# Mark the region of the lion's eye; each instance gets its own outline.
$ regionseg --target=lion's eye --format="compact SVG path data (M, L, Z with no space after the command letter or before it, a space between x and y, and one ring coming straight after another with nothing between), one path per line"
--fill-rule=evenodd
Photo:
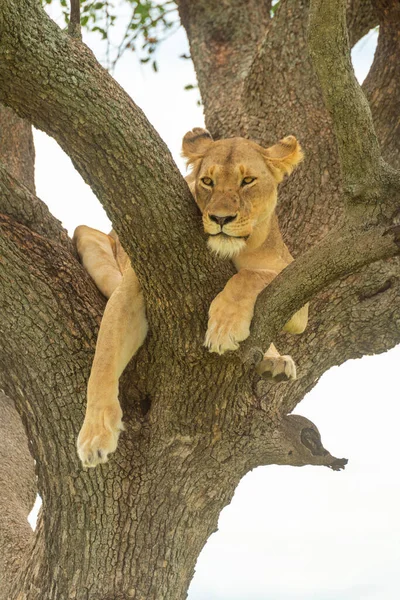
M256 180L256 178L254 177L246 177L242 180L241 185L241 186L245 186L250 184Z
M213 186L213 182L211 178L207 177L205 177L201 179L202 183L207 186L211 187Z

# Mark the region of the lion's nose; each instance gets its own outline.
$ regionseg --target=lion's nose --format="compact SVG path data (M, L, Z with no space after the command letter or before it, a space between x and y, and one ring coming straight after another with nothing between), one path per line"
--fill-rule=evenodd
M222 227L224 225L236 219L237 215L217 216L219 215L209 215L210 220L214 221Z

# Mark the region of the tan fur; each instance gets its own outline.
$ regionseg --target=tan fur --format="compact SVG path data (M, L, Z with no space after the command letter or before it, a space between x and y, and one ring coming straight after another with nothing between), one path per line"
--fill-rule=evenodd
M278 184L302 158L302 151L296 139L291 135L266 150L254 142L241 138L214 141L206 130L196 128L186 134L183 140L183 153L192 169L186 180L202 213L204 230L209 236L208 247L223 258L231 258L238 272L227 283L211 304L205 342L210 351L221 354L229 350L236 350L240 342L248 337L257 296L293 259L283 241L275 214ZM122 426L122 413L118 399L118 380L126 365L145 339L147 327L143 297L137 278L114 232L108 235L81 225L75 232L74 239L83 263L101 291L109 299L101 324L91 373L88 385L88 399L85 420L78 438L78 453L84 466L93 466L106 461L109 453L115 451ZM296 378L296 368L290 356L282 356L272 344L264 356L261 371L278 381ZM292 333L301 333L307 325L307 305L292 317L284 329Z

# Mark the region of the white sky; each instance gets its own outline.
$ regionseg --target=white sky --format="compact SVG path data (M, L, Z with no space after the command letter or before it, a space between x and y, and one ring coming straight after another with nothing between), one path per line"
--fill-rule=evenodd
M188 600L397 600L400 596L398 565L400 561L400 520L399 516L400 496L397 451L398 425L400 415L397 376L400 354L400 347L384 355L364 358L330 370L298 408L298 412L315 422L321 432L324 445L336 456L350 458L346 471L337 473L322 467L261 467L246 476L239 485L232 502L221 514L218 532L211 537L200 556ZM197 91L183 91L184 85L196 82L191 62L176 57L188 50L184 34L182 30L163 45L158 55L159 73L139 65L131 54L122 59L116 71L116 78L142 109L168 145L181 169L184 165L179 157L182 136L187 130L203 124L202 109L196 105ZM102 208L56 143L40 131L35 136L37 158L36 177L38 194L71 232L81 222L106 231L110 226ZM376 33L359 44L353 58L358 78L364 79L371 62L376 41Z

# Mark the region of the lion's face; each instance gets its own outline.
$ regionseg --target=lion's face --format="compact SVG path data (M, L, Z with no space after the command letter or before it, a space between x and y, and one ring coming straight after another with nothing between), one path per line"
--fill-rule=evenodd
M251 142L240 138L234 138L213 143L205 154L196 177L194 197L202 213L204 230L209 235L208 246L220 256L229 258L238 254L243 250L255 227L267 217L271 215L276 205L276 182L264 159Z
M204 230L208 235L208 246L221 257L231 258L242 252L257 229L270 218L276 206L278 182L282 180L284 173L289 171L301 158L301 150L295 138L289 137L270 149L265 149L253 142L242 138L233 138L214 142L208 132L202 129L195 129L184 136L183 153L188 159L188 163L193 165L193 169L187 180L196 201L202 213ZM288 154L296 153L296 163L292 159L289 167Z

